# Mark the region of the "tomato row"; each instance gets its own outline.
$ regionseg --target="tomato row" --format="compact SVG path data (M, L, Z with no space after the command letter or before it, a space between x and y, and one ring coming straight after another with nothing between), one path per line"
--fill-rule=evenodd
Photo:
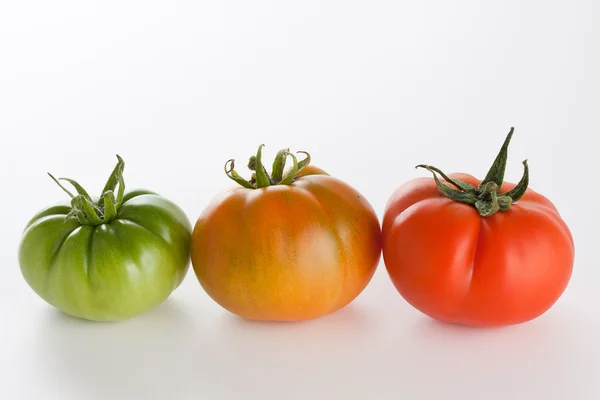
M421 312L437 320L473 326L499 326L521 323L539 317L551 307L565 291L573 271L574 245L570 230L551 201L529 188L529 168L525 160L523 178L516 184L503 182L508 149L513 133L512 128L484 180L465 174L447 175L434 166L419 165L433 176L413 179L401 185L389 198L381 224L371 204L354 188L311 164L308 152L299 157L284 148L275 155L270 174L264 164L261 145L247 165L254 172L248 181L236 172L233 159L226 163L225 172L237 185L213 198L193 226L180 207L159 194L144 190L126 191L123 177L124 163L120 157L99 197L90 196L74 179L50 177L72 198L69 203L49 207L37 213L26 225L19 248L19 261L23 277L37 295L66 314L94 321L120 321L157 307L183 282L191 263L199 284L214 301L232 313L253 320L294 321L315 319L336 311L351 303L368 285L382 257L392 283L404 299ZM76 193L69 191L61 182L71 183Z

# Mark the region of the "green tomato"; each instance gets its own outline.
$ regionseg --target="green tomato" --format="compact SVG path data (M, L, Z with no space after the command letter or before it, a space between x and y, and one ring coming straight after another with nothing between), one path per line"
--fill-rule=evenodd
M47 208L36 214L26 226L22 236L19 251L19 260L23 277L32 289L45 301L69 315L95 321L119 321L138 315L161 304L182 282L189 268L189 245L191 233L191 225L185 214L177 205L150 191L138 190L125 193L122 175L124 164L121 158L117 156L119 161L99 199L91 198L77 182L64 178L77 189L78 195L74 196L50 175L72 198L71 203ZM115 198L114 190L118 184L119 189Z

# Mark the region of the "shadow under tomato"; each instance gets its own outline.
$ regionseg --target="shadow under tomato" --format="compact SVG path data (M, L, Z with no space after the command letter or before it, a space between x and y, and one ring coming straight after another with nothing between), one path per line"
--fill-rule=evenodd
M292 398L288 388L301 388L300 393L330 394L332 398L344 393L353 394L354 382L362 382L357 386L373 388L373 398L385 398L391 389L398 393L417 393L433 398L472 387L472 382L478 382L477 387L501 391L507 387L520 385L523 379L543 385L566 379L583 384L591 379L592 369L580 370L581 360L595 355L588 347L592 337L599 334L598 327L589 326L586 317L571 310L560 309L530 323L503 328L479 329L441 323L411 311L392 319L392 313L355 302L331 315L311 321L283 323L250 321L234 315L211 303L192 301L188 304L173 298L151 312L121 323L93 323L72 318L51 309L44 313L37 326L35 360L43 374L51 376L59 393L76 391L81 399L194 398L240 398L239 393L252 393L263 398Z
M581 327L586 325L586 316L563 308L526 323L504 327L478 328L440 322L416 312L402 324L391 323L386 335L375 344L373 357L382 366L394 366L393 370L385 368L379 369L379 378L373 379L373 385L382 385L394 381L410 392L420 390L428 396L435 398L440 397L449 392L457 392L473 386L474 381L477 387L506 394L506 387L518 387L523 384L548 385L568 379L576 382L586 380L580 369L581 360L586 358L588 349L578 338Z
M36 363L42 362L43 373L54 377L60 392L74 390L84 399L172 398L175 392L211 397L208 393L228 396L237 393L269 386L268 379L275 379L293 386L299 374L306 373L307 365L313 366L315 382L327 375L327 366L339 363L340 358L350 358L353 349L366 346L377 327L377 320L364 308L358 304L352 304L337 312L313 321L282 323L260 322L245 320L217 307L198 304L184 304L171 298L155 310L119 323L97 323L73 318L51 308L47 309L37 326Z
M378 320L363 306L358 303L353 303L334 313L313 320L289 322L261 321L249 320L230 313L224 313L218 321L217 328L223 341L228 341L238 352L245 353L249 357L262 352L270 357L278 358L285 353L286 357L299 358L311 357L317 355L355 346L378 331Z
M267 329L295 329L309 325L313 328L317 326L326 326L334 328L344 328L344 326L352 326L360 330L367 328L366 322L370 319L372 319L366 309L357 302L354 302L339 310L319 318L301 321L264 321L247 319L231 313L226 314L229 325L234 328Z
M374 337L381 328L377 319L364 306L356 302L335 313L314 320L297 322L268 322L248 320L224 311L215 319L212 335L211 360L211 381L229 389L233 393L265 393L277 382L276 388L289 388L285 392L276 394L269 392L269 398L292 398L289 389L309 385L311 393L319 394L321 389L325 390L332 385L331 371L339 371L341 362L347 368L357 368L353 355L357 350L368 348Z
M560 343L563 337L570 335L564 324L568 318L572 319L573 315L561 315L554 313L524 323L506 326L490 327L474 327L438 321L425 316L418 318L415 322L406 332L405 338L434 350L438 350L437 354L447 352L461 351L465 354L480 357L486 353L493 355L492 359L499 360L505 357L511 358L516 354L525 354L535 352L536 348L550 341Z
M184 384L185 375L171 375L169 371L177 370L178 358L193 335L193 326L191 319L175 300L169 300L153 310L128 320L119 322L99 323L71 317L53 308L47 309L37 326L36 360L44 363L39 366L55 377L60 394L64 390L80 392L80 398L91 399L150 398L170 398L174 385ZM171 384L164 386L166 376Z

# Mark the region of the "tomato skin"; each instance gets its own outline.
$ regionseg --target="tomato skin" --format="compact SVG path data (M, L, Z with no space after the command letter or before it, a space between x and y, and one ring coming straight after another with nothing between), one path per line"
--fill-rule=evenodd
M548 310L560 297L569 283L574 263L574 243L569 229L552 203L540 194L528 189L523 197L508 210L484 218L470 205L456 202L442 195L431 178L418 178L404 184L392 195L386 207L383 223L383 256L387 271L395 287L408 303L428 316L444 322L483 327L502 326L521 323L537 318ZM452 174L451 178L463 180L477 186L481 182L468 174ZM504 183L500 191L505 192L514 188L514 184Z
M308 165L296 174L297 178L302 176L315 175L329 175L327 172L320 168L313 165Z
M18 252L22 275L34 292L51 305L72 316L95 321L120 321L150 310L163 302L182 281L189 268L189 242L191 234L191 224L181 209L170 201L152 192L138 190L126 192L116 219L108 223L96 226L81 225L76 218L64 219L71 209L67 203L42 210L31 219L24 230Z
M378 219L370 204L355 190L340 180L317 172L298 177L291 185L277 185L254 189L237 188L220 195L206 208L195 224L191 245L192 265L200 283L209 296L227 310L242 317L255 320L294 321L314 319L333 312L347 305L359 295L372 278L381 257L381 232Z

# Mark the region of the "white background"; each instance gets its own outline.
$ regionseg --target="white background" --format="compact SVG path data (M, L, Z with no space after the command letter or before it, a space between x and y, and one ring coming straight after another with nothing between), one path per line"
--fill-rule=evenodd
M7 1L0 2L0 211L0 398L5 399L399 399L600 399L600 302L598 252L598 182L596 176L600 101L600 1L311 1L97 1ZM75 178L96 194L121 154L126 161L125 178L128 186L155 190L181 205L193 222L216 193L233 184L223 173L223 163L234 156L241 167L262 142L269 160L280 147L311 151L315 164L353 185L368 198L381 217L387 198L399 184L427 173L413 168L418 163L430 163L447 170L484 175L511 125L516 127L506 179L519 180L522 160L528 157L531 168L531 187L552 199L571 228L576 244L576 262L572 281L560 301L543 317L519 326L489 330L461 328L434 322L408 306L392 287L382 263L372 283L352 305L334 315L307 323L278 324L246 322L227 313L204 295L191 270L182 286L158 309L120 324L95 324L67 318L41 301L22 280L17 260L17 246L23 225L39 209L67 197L45 173Z

